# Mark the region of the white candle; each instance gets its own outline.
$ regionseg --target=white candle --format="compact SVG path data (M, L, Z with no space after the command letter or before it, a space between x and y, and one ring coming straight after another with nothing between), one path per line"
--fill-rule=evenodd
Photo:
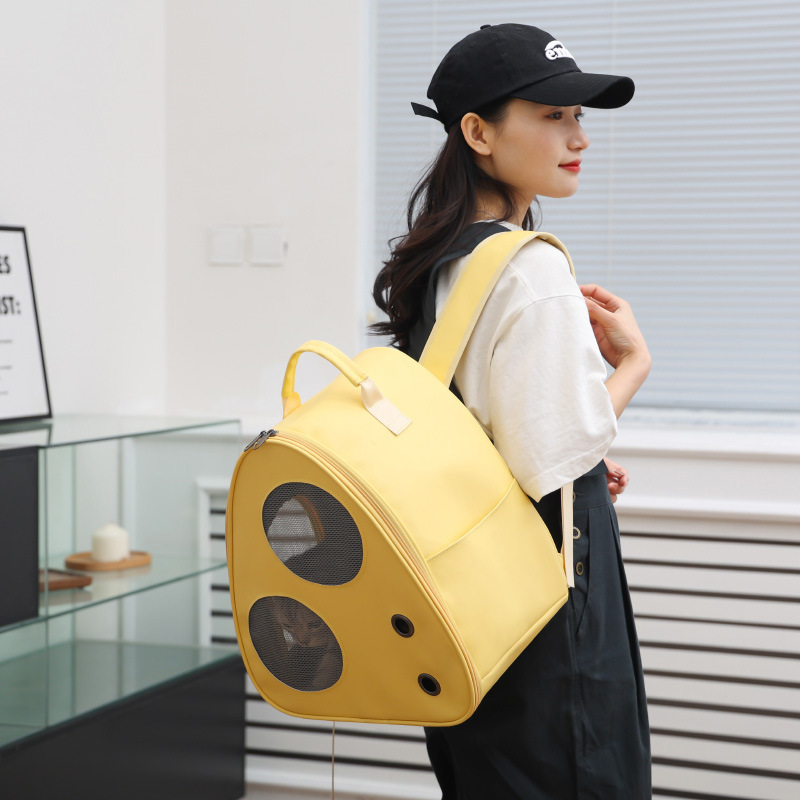
M94 533L92 539L92 559L101 562L107 562L118 561L126 558L130 555L129 548L129 535L127 531L116 524L111 523L103 526Z

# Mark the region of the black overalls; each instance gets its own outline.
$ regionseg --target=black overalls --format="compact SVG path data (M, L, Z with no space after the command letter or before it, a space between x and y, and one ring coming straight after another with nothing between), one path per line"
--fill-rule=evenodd
M446 800L648 800L651 796L649 727L641 663L630 598L621 555L618 524L607 486L603 461L574 482L574 540L575 584L568 601L491 689L471 718L456 726L425 729L429 757ZM434 324L436 274L440 265L471 252L483 238L506 229L494 222L471 225L452 246L452 252L438 261L430 278L423 318L412 333L409 354L418 359ZM535 503L559 549L561 545L560 492L556 491Z

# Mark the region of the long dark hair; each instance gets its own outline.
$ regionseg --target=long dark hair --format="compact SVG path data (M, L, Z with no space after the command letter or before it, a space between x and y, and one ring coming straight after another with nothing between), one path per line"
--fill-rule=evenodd
M509 185L493 178L478 167L472 150L465 140L459 124L453 124L448 131L446 141L411 193L407 209L407 234L390 240L391 254L376 278L373 289L373 298L376 304L390 319L372 324L369 329L373 334L390 336L393 344L402 349L407 348L409 333L421 315L422 303L431 267L441 256L445 255L462 231L478 217L478 195L497 197L503 204L502 220L513 218L517 206L514 191ZM503 98L475 110L480 117L491 124L501 125L507 116L510 98ZM533 212L528 208L522 222L523 229L532 230L534 226Z

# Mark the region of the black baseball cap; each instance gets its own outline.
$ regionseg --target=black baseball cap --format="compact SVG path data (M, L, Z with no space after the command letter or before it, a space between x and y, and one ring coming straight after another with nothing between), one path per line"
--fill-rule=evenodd
M550 34L533 26L511 23L485 26L453 45L434 72L426 96L434 102L437 110L412 102L413 113L439 120L448 129L465 114L493 101L506 97L514 97L548 105L563 106L583 105L598 108L617 108L629 102L634 94L634 82L628 77L581 72L568 49Z

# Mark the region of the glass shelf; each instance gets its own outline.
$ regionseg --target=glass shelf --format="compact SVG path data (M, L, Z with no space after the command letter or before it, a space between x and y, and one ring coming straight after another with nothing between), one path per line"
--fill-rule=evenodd
M0 663L0 740L0 746L14 742L54 725L155 687L202 668L232 658L238 658L238 652L219 647L181 646L112 641L76 640L55 645ZM3 720L14 720L13 724L4 724Z
M40 593L39 616L2 627L0 632L35 623L84 608L152 589L167 584L210 572L226 566L226 560L221 557L216 559L193 556L181 556L154 554L150 565L121 571L72 572L92 577L92 583L87 586L75 589L65 589ZM48 569L65 570L63 557L50 558Z
M31 423L13 423L0 425L0 449L10 449L30 447L49 448L128 438L132 438L207 428L209 435L215 431L228 436L232 426L238 429L239 421L201 418L184 418L164 416L125 417L97 415L60 415L48 421Z
M42 726L5 725L0 722L0 748L18 741L36 733L42 730Z
M41 619L38 623L4 631L0 639L0 747L35 734L77 716L114 703L126 697L188 674L226 658L240 658L237 647L215 641L211 614L231 614L228 594L214 591L214 584L224 582L225 565L213 571L203 571L155 585L140 583L136 591ZM190 568L185 560L171 564L173 569Z
M27 603L0 630L0 749L77 717L222 661L239 657L238 649L221 646L214 638L214 617L231 614L228 593L216 590L227 578L221 511L231 474L244 443L238 421L171 417L124 417L64 415L42 423L0 424L0 454L8 461L34 460L30 478L34 510L15 528L15 541L26 545L13 559ZM127 530L129 550L151 553L151 564L126 570L88 571L66 568L66 555L91 551L95 532L109 523ZM59 570L91 577L91 583L81 588L37 591L37 571Z

